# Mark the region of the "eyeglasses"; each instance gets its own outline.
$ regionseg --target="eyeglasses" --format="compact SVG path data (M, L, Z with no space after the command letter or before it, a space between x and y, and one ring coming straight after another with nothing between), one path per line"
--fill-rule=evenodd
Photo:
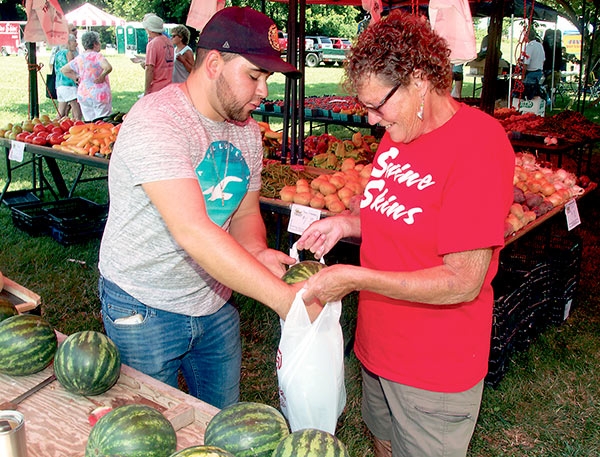
M389 100L396 92L400 87L402 83L399 83L395 85L381 101L377 106L373 107L367 106L365 104L365 108L370 112L377 115L381 116L382 114L380 110Z

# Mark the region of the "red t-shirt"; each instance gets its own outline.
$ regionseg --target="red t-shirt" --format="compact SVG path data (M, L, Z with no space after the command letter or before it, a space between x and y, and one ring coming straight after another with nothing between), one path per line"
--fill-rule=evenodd
M489 247L494 247L493 257L480 294L474 301L453 305L429 305L396 300L367 291L360 292L355 352L367 369L389 380L427 390L441 392L460 392L469 389L483 379L487 371L491 333L493 298L491 282L497 271L499 251L504 243L504 221L512 202L512 182L514 171L514 153L504 130L496 120L479 110L462 105L456 114L442 126L408 144L393 143L388 134L384 135L373 164L373 171L361 203L361 266L384 271L414 271L442 265L444 254Z
M172 43L166 36L162 34L154 38L148 43L146 50L146 65L154 65L154 70L153 79L150 86L149 93L157 92L171 83L172 79L174 60L174 49Z

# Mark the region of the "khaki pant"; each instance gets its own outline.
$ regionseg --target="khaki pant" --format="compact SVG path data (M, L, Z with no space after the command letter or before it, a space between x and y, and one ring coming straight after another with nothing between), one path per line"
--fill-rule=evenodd
M363 392L362 411L363 419L376 438L392 442L392 457L465 457L477 419L483 391L483 380L468 391L457 393L442 393L423 390L393 382L379 377L363 368Z

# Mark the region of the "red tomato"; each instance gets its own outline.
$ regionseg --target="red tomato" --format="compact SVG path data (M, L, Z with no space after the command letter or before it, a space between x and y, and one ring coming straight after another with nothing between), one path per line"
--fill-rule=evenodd
M15 140L18 141L24 142L26 137L29 135L29 132L21 132L16 135Z
M31 143L35 145L45 145L46 143L46 139L42 137L37 136L33 136L32 140L31 138Z
M62 133L54 133L50 135L49 135L47 139L48 143L49 141L51 145L60 144L64 139L64 134Z
M64 130L59 126L54 126L49 132L52 134L57 134L55 133L62 134L63 134Z
M47 132L47 128L43 124L39 123L41 124L35 124L33 128L33 133L43 132Z
M77 121L76 121L72 124L75 125L83 125L87 124L83 121L79 120Z
M35 137L40 139L44 141L45 142L47 141L48 137L51 134L48 132L39 132L35 134Z
M32 140L35 136L35 134L31 132L27 132L27 134L24 138L24 142L28 143L32 143Z
M73 122L72 120L67 118L68 119L65 119L61 120L59 124L61 128L66 133L73 124Z

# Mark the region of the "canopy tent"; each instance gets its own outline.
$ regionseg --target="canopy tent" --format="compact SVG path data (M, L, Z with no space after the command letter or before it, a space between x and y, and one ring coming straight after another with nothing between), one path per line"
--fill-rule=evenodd
M112 15L88 3L86 3L70 12L65 14L65 16L68 22L76 26L86 27L101 26L112 26L125 25L126 21L123 19Z

